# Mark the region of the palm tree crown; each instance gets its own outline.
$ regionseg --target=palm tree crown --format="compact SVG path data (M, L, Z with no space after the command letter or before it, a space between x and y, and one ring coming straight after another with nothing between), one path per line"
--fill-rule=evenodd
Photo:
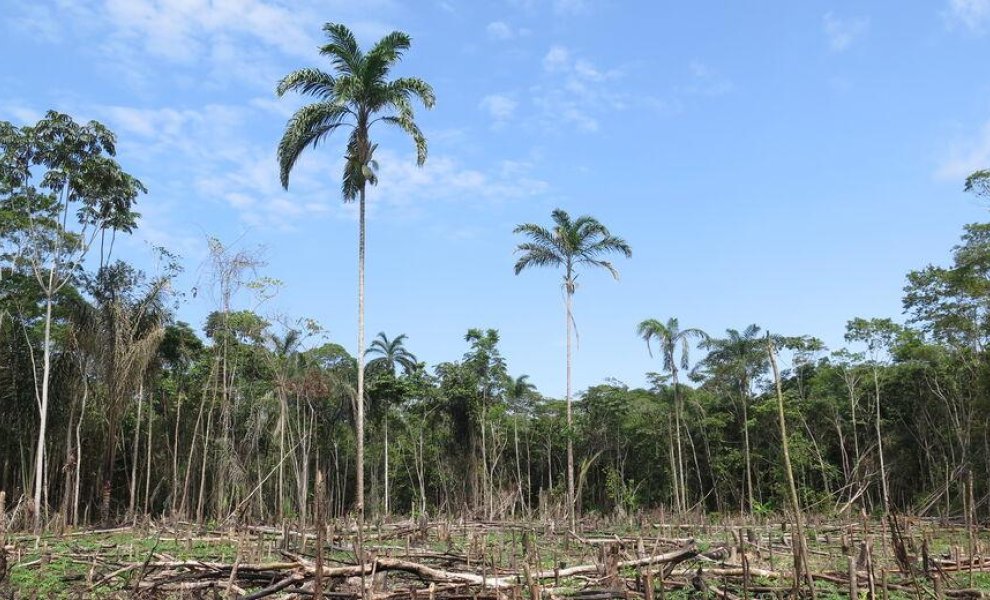
M568 294L576 290L574 268L580 265L604 268L616 279L620 276L613 264L601 257L611 253L619 253L628 258L632 255L631 248L622 238L611 235L607 228L591 216L583 216L573 219L563 209L555 209L551 215L555 225L551 230L537 224L523 224L516 227L514 233L522 233L530 240L518 245L517 252L521 254L514 267L517 275L528 267L535 266L565 267L565 287Z
M666 323L656 319L647 319L638 324L637 333L646 341L651 357L652 353L651 341L655 340L662 355L664 371L673 372L679 367L686 370L689 365L689 347L691 338L706 340L709 336L703 331L696 328L680 329L678 319L673 317L668 319ZM680 361L676 360L678 346L681 347Z
M417 97L427 109L434 107L435 99L432 87L421 79L409 77L388 79L392 67L399 62L411 43L411 38L405 33L396 31L386 35L366 53L362 52L352 32L345 25L328 23L323 28L329 42L320 48L321 54L330 58L334 69L333 74L314 68L305 68L294 71L279 81L276 91L280 97L291 90L316 98L316 102L300 107L289 120L278 148L281 184L287 189L290 172L306 147L316 147L342 126L351 128L346 147L346 162L342 187L344 200L354 200L365 185L377 183L374 153L377 146L370 141L369 132L372 125L379 122L397 126L413 138L417 151L417 164L422 165L428 156L426 139L414 119L412 100Z
M418 363L417 358L404 346L407 335L401 334L390 340L384 332L380 332L369 346L365 353L367 355L378 355L368 363L368 370L375 370L380 369L395 376L397 368L401 367L407 375L416 369Z

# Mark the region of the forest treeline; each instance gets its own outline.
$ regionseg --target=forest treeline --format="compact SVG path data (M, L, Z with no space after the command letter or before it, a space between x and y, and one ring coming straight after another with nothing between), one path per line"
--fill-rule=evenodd
M791 457L802 505L812 512L882 511L887 496L891 509L919 514L960 515L972 480L976 513L986 516L990 493L990 224L972 224L942 266L925 266L908 274L904 294L905 325L886 318L850 319L846 330L850 348L829 349L811 335L769 336L756 324L710 333L682 326L670 316L629 323L630 349L654 355L657 367L645 389L610 381L576 393L571 427L566 426L566 401L542 395L501 353L498 331L483 327L465 332L461 353L432 366L415 358L415 341L398 332L380 333L366 347L366 500L369 514L464 514L479 518L567 513L567 445L573 444L577 512L628 513L642 509L763 513L787 507L787 491L768 347L786 354L789 366L781 375ZM113 160L114 135L97 124L81 125L52 112L33 129L0 124L3 141L0 279L0 486L14 520L77 525L147 514L200 521L310 519L317 473L324 474L330 515L347 515L355 499L357 359L312 321L265 314L258 306L278 290L257 256L211 239L207 286L216 308L202 324L177 321L179 258L160 248L155 273L145 273L113 255L114 240L141 225L134 207L144 188ZM966 187L983 194L978 176Z

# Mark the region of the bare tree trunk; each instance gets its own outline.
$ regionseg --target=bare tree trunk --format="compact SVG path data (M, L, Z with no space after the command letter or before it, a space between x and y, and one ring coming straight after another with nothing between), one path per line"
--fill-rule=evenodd
M182 397L181 393L177 396L176 403L175 430L174 433L172 463L172 488L171 492L170 511L174 518L177 507L176 502L178 495L178 447L179 435L181 424L181 415Z
M73 489L73 510L72 523L74 527L78 525L79 521L80 488L82 455L81 446L81 434L82 424L86 409L88 398L88 380L84 371L83 382L83 396L79 419L76 424L75 437L76 437L75 446L76 455L75 478Z
M568 513L572 532L576 530L574 471L574 463L572 403L572 328L573 324L572 309L573 284L569 266L568 266L566 299L566 389L567 453Z
M358 287L358 337L357 360L357 425L356 472L356 509L358 517L357 557L363 568L365 560L363 545L363 531L365 514L364 483L364 433L365 337L365 259L366 185L362 183L360 190L359 209ZM365 572L361 569L361 597L366 599L368 595Z
M806 577L811 598L814 599L816 595L814 583L808 562L802 514L791 462L789 451L784 404L784 400L780 378L772 342L768 333L767 338L767 350L774 377L777 400L778 417L785 468L788 480L791 508L793 512L797 539L794 544L794 577L795 593L798 590L802 576Z
M672 367L672 378L674 394L675 416L676 443L677 457L677 477L679 481L680 496L678 500L681 511L687 511L687 502L686 483L681 434L682 425L681 408L681 400L678 385L677 369L672 358L671 361Z
M135 515L138 472L140 436L141 431L143 404L143 382L139 385L138 398L138 410L134 436L134 443L132 453L132 464L129 491L129 501L128 516L133 519Z
M51 328L53 301L51 290L54 278L54 268L51 268L49 276L49 292L46 299L43 357L43 369L41 385L41 395L39 428L35 459L34 482L34 533L40 533L43 513L42 504L42 496L46 483L44 477L45 448L48 418L49 392L51 372Z
M387 517L390 513L390 491L389 468L389 447L388 424L388 407L386 406L384 417L384 510Z
M881 398L879 382L878 367L874 363L873 370L873 375L875 391L875 428L877 440L880 466L880 474L882 493L884 512L885 517L889 515L890 507L889 493L883 446L881 426Z
M748 403L749 399L748 384L744 379L741 398L743 422L744 444L745 461L746 467L746 481L748 505L748 510L752 511L754 504L754 490L752 477L751 452L749 435L748 412Z
M144 515L148 515L150 510L150 486L151 476L152 454L153 414L153 393L149 395L147 431L146 466L145 475L144 506L143 511Z

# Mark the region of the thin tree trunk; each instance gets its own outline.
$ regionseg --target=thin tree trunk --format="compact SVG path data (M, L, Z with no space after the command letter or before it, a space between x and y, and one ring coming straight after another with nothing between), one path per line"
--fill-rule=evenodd
M802 514L790 457L783 396L779 372L771 340L768 333L767 340L767 350L774 377L777 400L778 417L785 468L788 480L790 502L795 524L797 541L793 543L794 549L794 577L795 593L798 590L802 576L806 576L811 599L816 597L814 583L808 562Z
M686 481L683 454L683 450L681 434L682 425L681 408L681 400L678 385L677 369L674 365L674 359L672 355L671 359L672 369L672 378L674 394L675 416L676 443L677 455L677 475L680 485L680 490L679 505L682 512L687 510L687 504Z
M147 516L150 510L150 487L151 475L152 453L153 417L153 392L149 397L147 432L146 465L145 477L144 504L143 513Z
M890 507L889 493L883 448L883 444L881 426L881 398L878 373L878 369L875 364L873 367L873 377L874 381L876 406L875 417L875 426L878 448L880 467L880 475L883 499L884 513L885 517L889 515Z
M363 568L365 559L363 545L363 531L365 515L364 482L364 394L365 362L364 358L365 344L365 256L366 186L363 182L360 189L359 208L358 286L358 337L357 360L357 431L356 466L356 509L358 518L357 557ZM366 600L368 593L364 569L361 569L361 596Z
M388 415L388 407L386 406L384 417L384 509L386 517L390 514L390 502L389 457Z
M45 324L44 330L43 367L41 386L41 396L40 417L38 439L35 458L34 487L34 533L40 533L42 521L42 498L43 490L46 486L44 478L45 445L46 441L48 416L49 392L51 369L51 327L53 298L50 292L46 298ZM54 277L54 268L50 271L49 282L50 291Z
M88 379L85 374L84 368L83 383L83 396L79 419L76 424L75 437L76 437L75 446L76 454L75 479L73 489L73 512L72 521L73 527L77 526L79 522L80 487L82 454L81 447L81 430L88 399Z
M749 435L748 412L748 402L749 398L748 389L748 384L744 378L741 401L742 403L744 446L746 469L746 484L747 490L748 510L752 511L754 504L754 490L752 477L751 452Z
M128 514L133 519L135 514L138 471L140 437L142 420L143 402L143 382L139 385L138 398L138 410L134 438L134 444L132 452L132 460L129 493L129 503Z
M572 310L573 282L569 267L568 266L566 298L566 404L567 436L567 463L568 511L571 530L576 531L574 471L574 462L572 404L572 329L573 323Z

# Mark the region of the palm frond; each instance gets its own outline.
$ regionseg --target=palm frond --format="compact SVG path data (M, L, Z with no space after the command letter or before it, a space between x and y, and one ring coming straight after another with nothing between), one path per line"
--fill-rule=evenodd
M316 68L303 68L292 72L280 80L276 89L276 94L280 97L288 92L293 91L306 95L316 96L322 99L330 99L334 94L337 81L332 75Z
M287 189L290 173L302 152L308 147L319 145L325 138L342 125L342 121L350 112L345 106L324 102L319 102L301 107L289 120L278 148L278 157L280 169L280 180L283 187Z
M355 74L360 72L364 58L355 37L349 28L342 24L334 23L326 23L323 29L330 41L320 49L321 54L329 56L334 67L340 72L346 74Z

